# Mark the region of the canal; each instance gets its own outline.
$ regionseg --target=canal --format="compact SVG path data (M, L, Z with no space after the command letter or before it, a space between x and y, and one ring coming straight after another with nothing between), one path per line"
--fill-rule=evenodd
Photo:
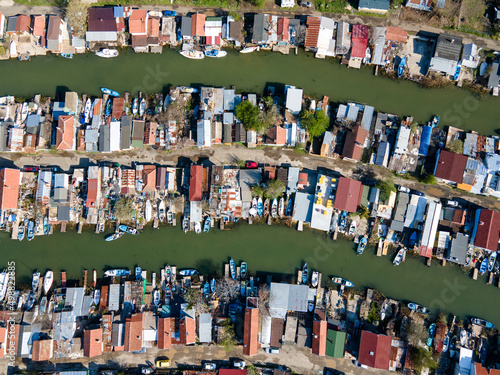
M232 51L224 59L189 60L179 55L176 50L165 48L163 54L135 54L130 50L124 50L116 59L103 59L91 54L77 55L71 60L52 55L34 57L31 62L21 62L16 60L0 61L2 76L0 80L0 95L6 94L29 97L36 93L52 96L67 89L96 96L100 94L99 88L103 86L112 88L120 92L129 91L134 95L138 91L152 93L161 91L172 85L209 85L229 87L233 84L238 91L262 92L267 85L294 85L304 89L306 94L319 97L326 94L334 102L356 101L374 106L378 110L403 115L412 115L418 122L427 121L434 115L441 115L441 125L451 125L489 135L499 133L500 113L497 99L487 95L480 101L469 92L451 85L441 89L423 89L414 83L406 81L395 81L379 76L374 76L372 68L365 67L360 70L349 69L333 59L320 60L302 50L296 55L292 54L287 56L271 52L261 52L243 55Z
M430 268L418 257L410 257L398 267L392 265L392 256L377 257L372 248L368 248L362 256L357 256L353 242L345 240L331 241L324 236L309 230L301 232L281 226L251 225L242 223L232 231L211 230L208 234L197 235L192 232L185 234L178 228L147 229L138 236L126 235L119 240L111 243L103 241L105 236L92 233L78 234L74 232L60 233L45 237L37 237L29 243L10 240L5 232L0 233L0 257L3 266L13 259L16 263L16 283L29 284L32 271L37 269L44 273L48 268L57 271L66 270L70 278L81 278L83 269L97 269L101 276L104 268L125 267L132 269L137 264L151 272L158 272L166 263L177 265L179 269L193 267L205 274L222 274L224 263L232 256L238 263L242 260L247 260L250 274L276 273L273 280L281 282L283 274L290 278L306 260L311 268L322 272L324 278L334 276L342 276L354 282L356 288L372 287L383 292L386 296L398 299L414 301L429 307L434 311L441 310L462 316L473 315L482 317L500 325L500 289L487 284L484 276L475 281L460 269L449 264L443 268L435 260ZM55 271L56 283L60 280L60 274Z

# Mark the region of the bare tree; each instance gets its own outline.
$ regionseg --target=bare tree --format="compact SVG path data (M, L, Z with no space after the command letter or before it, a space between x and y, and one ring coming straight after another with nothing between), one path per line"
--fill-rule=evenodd
M186 301L189 305L188 306L194 309L197 316L201 314L206 313L209 311L207 304L200 289L189 288L184 297Z
M227 303L238 298L240 294L240 286L238 282L232 279L227 279L225 278L220 280L217 284L215 294L219 298L221 302Z
M83 38L87 29L87 16L89 4L80 0L69 0L67 5L65 14L67 18L69 23L73 28L74 33L78 37Z
M269 288L265 285L261 285L258 292L259 313L261 317L262 316L269 315L269 309L270 293Z

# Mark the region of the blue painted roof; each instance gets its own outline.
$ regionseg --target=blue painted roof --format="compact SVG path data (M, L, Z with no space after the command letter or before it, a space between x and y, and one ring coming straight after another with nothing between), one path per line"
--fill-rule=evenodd
M386 12L389 8L390 1L388 0L360 0L359 3L359 9L369 9L386 10Z
M117 17L124 17L124 10L122 6L115 6L113 9L115 19Z

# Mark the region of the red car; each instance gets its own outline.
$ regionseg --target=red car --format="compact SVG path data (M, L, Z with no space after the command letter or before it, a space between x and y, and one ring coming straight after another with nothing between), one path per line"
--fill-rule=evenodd
M25 167L24 170L26 172L37 172L39 171L39 167L35 166L33 167Z
M258 168L258 164L255 162L251 161L247 161L245 165L246 168L250 169L254 169Z

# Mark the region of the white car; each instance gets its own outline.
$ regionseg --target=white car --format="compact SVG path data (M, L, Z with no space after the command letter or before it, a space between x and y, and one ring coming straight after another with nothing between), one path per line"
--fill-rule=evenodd
M207 370L215 370L216 368L216 364L214 363L205 363L204 365L204 369Z
M398 185L398 191L408 193L412 192L411 191L408 187L405 187L400 185L399 187Z
M244 369L245 367L245 361L237 360L239 361L235 361L234 360L233 365L235 368L239 368Z
M454 207L458 207L459 205L459 203L457 201L453 200L447 200L446 202L447 206Z
M141 368L141 373L145 375L148 375L153 373L153 369L150 367L145 367Z

